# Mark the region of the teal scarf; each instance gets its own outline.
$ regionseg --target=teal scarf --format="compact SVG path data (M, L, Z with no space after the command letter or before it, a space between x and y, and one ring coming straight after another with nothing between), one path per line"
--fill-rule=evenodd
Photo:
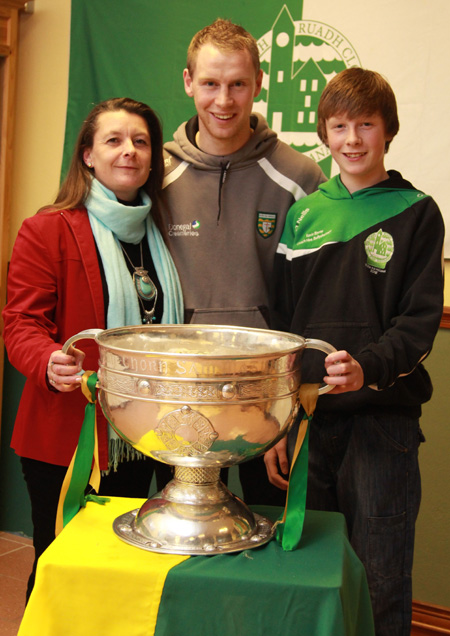
M113 193L94 178L85 205L87 209L90 223L98 248L104 269L109 296L109 302L107 316L107 328L141 324L140 310L135 287L124 259L119 240L137 245L146 234L154 265L164 294L164 302L162 323L169 324L183 323L183 302L181 288L177 272L170 254L150 214L151 201L144 189L139 191L143 204L139 206L127 206L119 202Z

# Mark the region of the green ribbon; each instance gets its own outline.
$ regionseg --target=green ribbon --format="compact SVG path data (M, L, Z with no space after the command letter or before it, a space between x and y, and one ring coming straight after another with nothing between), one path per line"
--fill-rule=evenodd
M85 507L88 501L96 501L97 503L104 504L111 499L99 497L95 495L85 495L85 491L90 478L94 454L95 440L96 414L96 393L97 373L92 373L88 378L86 384L91 396L85 408L85 414L74 459L72 473L66 495L64 500L62 512L62 519L63 527L77 514L81 507Z
M110 501L110 498L106 497L103 497L89 493L84 498L84 503L83 507L85 507L87 502L93 502L102 505L104 505Z
M281 544L283 551L291 551L296 549L300 542L302 534L305 516L307 486L308 464L309 424L313 415L309 416L305 413L301 423L305 422L306 427L306 431L303 442L291 468L289 482L286 505L284 513L280 521L277 522L276 535L276 540ZM302 423L299 428L299 435L300 435Z

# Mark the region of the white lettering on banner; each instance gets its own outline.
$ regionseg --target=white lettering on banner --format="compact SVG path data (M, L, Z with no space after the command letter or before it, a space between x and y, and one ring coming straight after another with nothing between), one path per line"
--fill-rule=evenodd
M322 145L315 149L311 151L307 151L302 154L304 154L316 162L318 162L327 157L331 155L329 148L324 144L322 144Z
M340 54L345 61L347 68L352 66L350 62L354 62L353 66L358 66L360 65L357 55L349 41L338 31L330 26L316 21L302 20L295 23L296 35L304 35L317 37L331 46Z
M272 43L268 41L267 35L263 37L257 42L257 43L260 56L264 55L265 52L270 49Z

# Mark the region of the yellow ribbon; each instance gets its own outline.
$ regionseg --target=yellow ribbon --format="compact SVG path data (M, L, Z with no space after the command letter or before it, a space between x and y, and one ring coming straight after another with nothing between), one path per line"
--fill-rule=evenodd
M98 442L96 415L96 389L97 375L92 371L87 371L82 375L81 389L88 402L82 427L80 433L79 441L65 476L60 494L56 518L55 532L57 536L64 527L86 503L85 490L88 482L96 492L98 492L101 478L99 463ZM99 498L93 498L100 503L105 503Z

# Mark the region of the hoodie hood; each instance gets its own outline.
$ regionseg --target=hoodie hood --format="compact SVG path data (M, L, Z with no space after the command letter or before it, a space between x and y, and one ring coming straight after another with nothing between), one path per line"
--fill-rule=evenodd
M275 149L279 141L275 132L269 128L264 118L259 113L252 113L250 120L250 125L254 132L246 144L237 151L229 155L212 155L204 152L195 145L195 135L198 130L198 115L180 125L174 134L173 141L166 143L165 147L168 152L183 161L187 161L196 169L216 169L220 172L225 164L231 170L236 163L241 168L255 162L264 157L268 157Z
M329 199L335 200L350 199L362 199L373 196L382 192L390 192L413 191L413 198L417 197L417 192L424 196L423 192L417 191L409 181L405 180L399 172L394 170L388 170L389 178L373 186L359 190L351 194L342 182L340 175L339 175L320 185L319 190ZM405 192L406 197L408 192Z
M189 163L194 170L203 170L218 173L217 190L217 222L219 224L222 210L222 191L229 171L244 169L255 163L260 159L269 157L275 149L279 143L276 133L269 128L264 118L258 114L252 114L250 118L250 127L254 131L247 143L237 151L229 155L212 155L204 152L195 145L195 137L198 130L198 116L193 117L187 122L181 124L175 133L173 142L165 143L165 149L171 154L183 162Z

